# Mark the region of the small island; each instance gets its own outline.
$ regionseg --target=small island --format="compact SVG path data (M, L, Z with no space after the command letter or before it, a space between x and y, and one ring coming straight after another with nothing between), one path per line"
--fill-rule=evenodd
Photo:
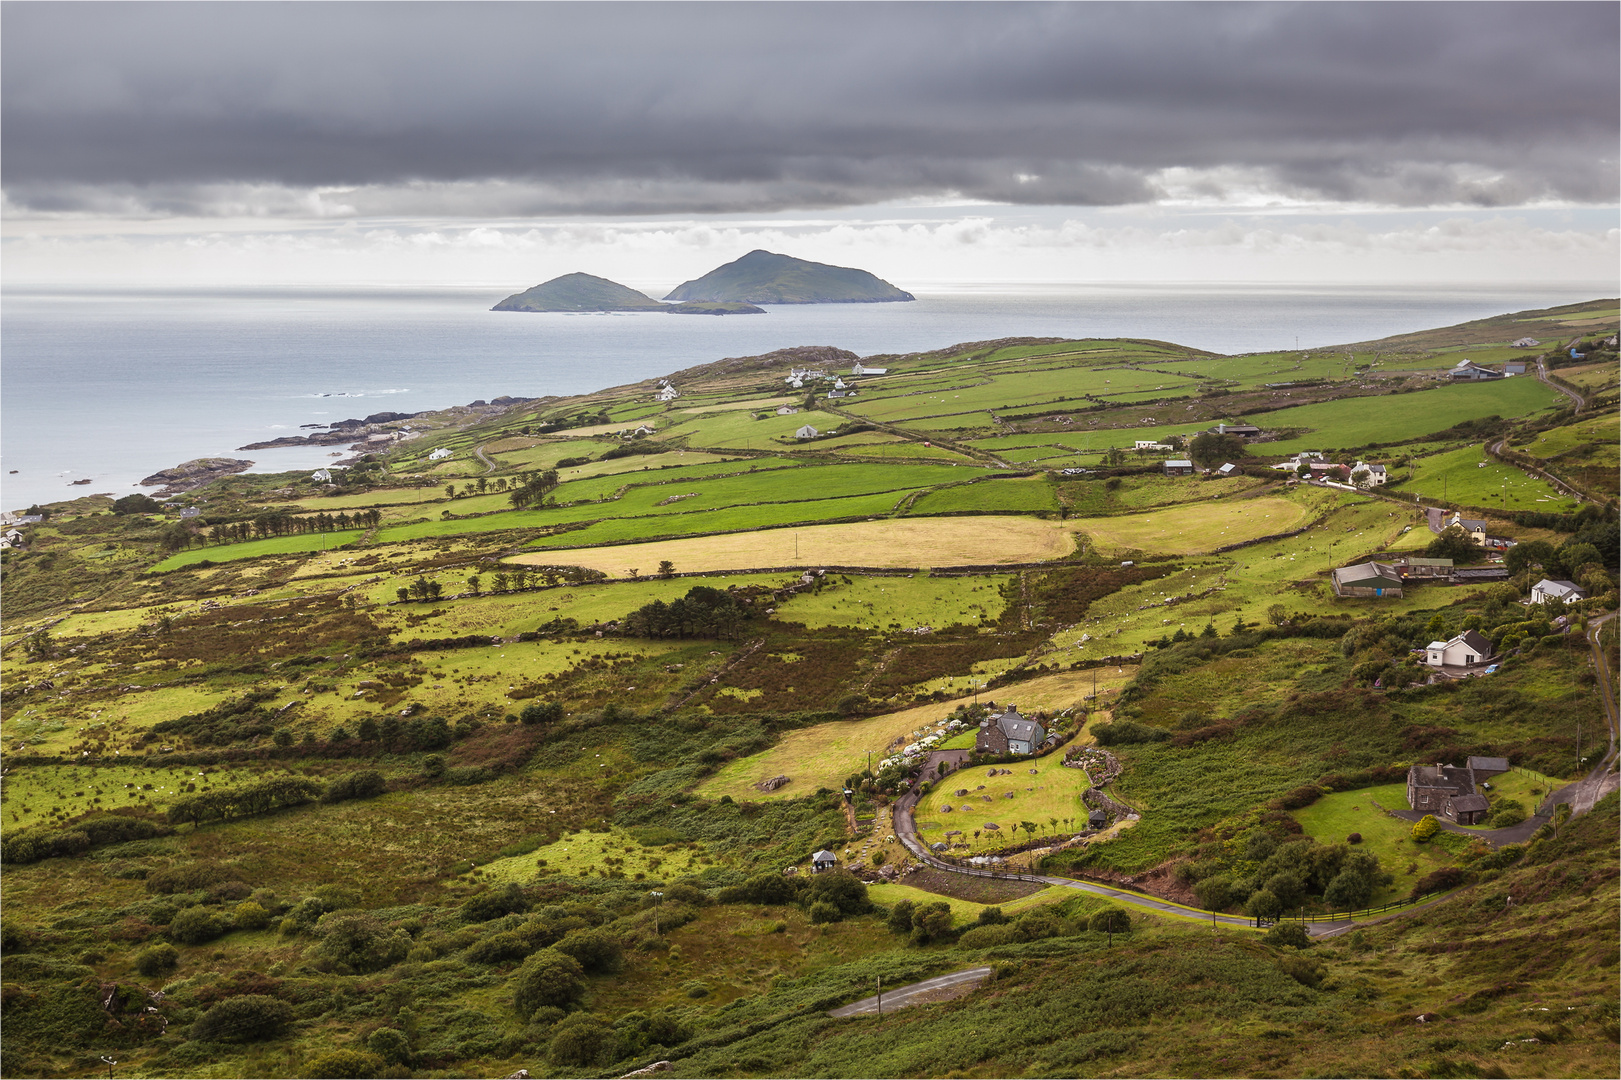
M683 283L665 297L666 301L742 302L752 304L871 303L914 301L916 297L863 270L823 264L757 249L696 279Z
M734 301L663 303L633 289L607 279L584 273L572 273L555 278L522 292L508 297L493 307L494 311L543 312L574 312L583 313L655 311L679 314L723 315L732 314L764 314L763 309L748 303Z

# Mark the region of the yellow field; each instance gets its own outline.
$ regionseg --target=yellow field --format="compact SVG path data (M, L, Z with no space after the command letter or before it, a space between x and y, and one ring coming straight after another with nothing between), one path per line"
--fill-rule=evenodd
M957 702L929 704L861 720L839 721L787 732L775 746L758 754L731 762L697 788L697 793L710 799L725 795L748 801L803 797L822 787L839 789L850 774L866 767L868 750L875 763L894 740L948 716ZM998 700L1014 701L1021 711L1056 710L1072 706L1093 690L1091 671L1074 671L1032 679L994 692ZM1136 668L1112 669L1098 671L1098 687L1119 686L1135 674ZM790 776L790 783L772 793L762 794L752 785L778 775Z
M796 404L802 399L788 396L784 396L693 407L679 409L678 412L690 415L698 415L723 411L775 409L780 406Z
M1097 519L1081 519L1067 523L1069 528L1089 535L1100 549L1128 549L1167 554L1192 554L1296 528L1305 520L1306 510L1300 504L1280 496L1253 499L1186 505L1134 515Z
M683 572L755 569L794 566L936 567L1045 561L1066 556L1074 546L1069 530L1061 523L1011 516L891 520L780 529L595 548L553 550L513 557L510 562L540 565L579 565L619 576L628 564L647 568L667 559Z

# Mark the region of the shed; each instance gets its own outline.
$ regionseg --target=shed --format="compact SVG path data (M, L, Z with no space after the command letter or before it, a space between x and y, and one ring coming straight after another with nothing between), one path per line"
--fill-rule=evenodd
M813 872L821 872L835 868L837 861L836 856L830 851L823 849L812 854L812 864Z
M1104 810L1098 809L1092 809L1088 815L1088 823L1089 827L1094 829L1103 828L1107 822L1107 814Z
M1216 471L1217 474L1224 477L1229 477L1242 474L1241 467L1233 463L1228 462L1219 467Z
M1194 474L1194 467L1192 461L1185 459L1167 459L1164 464L1164 473L1168 476L1185 476Z
M799 439L812 439L818 437L819 431L811 425L807 424L796 431L795 437Z
M1452 574L1454 567L1454 560L1446 558L1407 557L1394 565L1403 579L1447 578Z
M1260 429L1254 425L1248 424L1238 424L1220 423L1215 429L1215 434L1232 435L1244 438L1252 438L1260 435Z
M1334 570L1332 574L1333 588L1338 597L1403 597L1402 579L1392 564L1370 562Z
M1471 756L1467 760L1467 766L1475 775L1477 781L1483 778L1508 772L1511 766L1507 758L1499 757Z

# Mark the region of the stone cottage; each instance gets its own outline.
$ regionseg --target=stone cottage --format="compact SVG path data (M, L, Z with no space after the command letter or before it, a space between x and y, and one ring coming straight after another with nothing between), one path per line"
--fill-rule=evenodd
M995 755L1014 754L1025 755L1033 753L1046 739L1047 733L1042 724L1035 720L1024 717L1017 712L1016 707L1010 704L1004 713L989 717L981 722L975 744L976 751Z

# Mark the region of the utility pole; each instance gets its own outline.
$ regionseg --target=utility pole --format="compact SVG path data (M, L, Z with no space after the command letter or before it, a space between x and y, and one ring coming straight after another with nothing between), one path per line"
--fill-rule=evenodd
M877 998L878 1013L881 1018L882 1014L882 978L880 974L877 979L877 985L878 989Z

